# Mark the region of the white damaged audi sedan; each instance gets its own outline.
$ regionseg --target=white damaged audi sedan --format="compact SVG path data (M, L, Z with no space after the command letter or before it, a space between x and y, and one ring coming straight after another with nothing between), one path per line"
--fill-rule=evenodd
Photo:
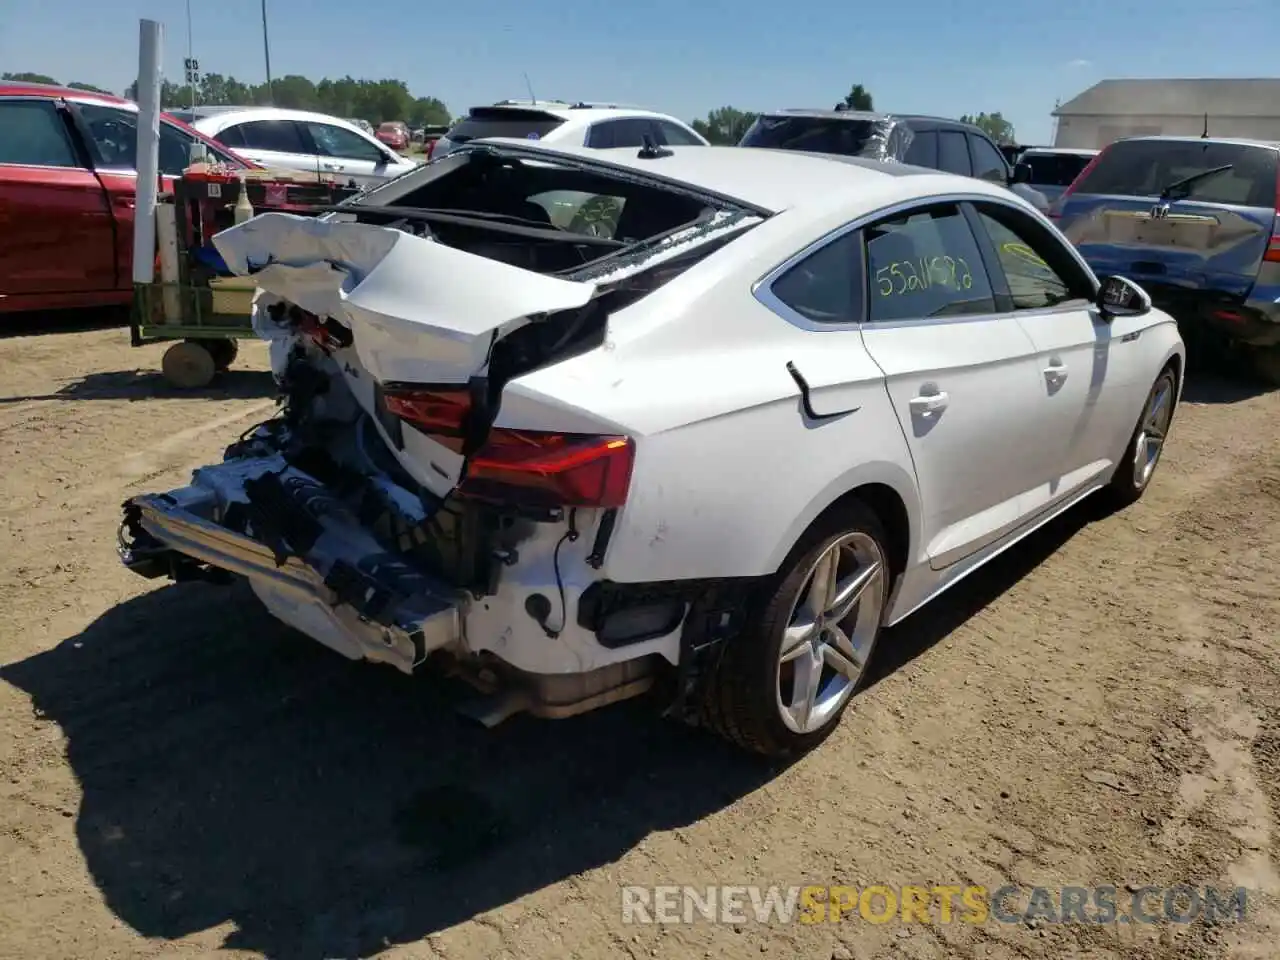
M129 499L119 537L122 562L145 577L246 579L272 615L348 657L382 661L408 672L428 663L449 666L483 691L470 712L490 725L519 710L562 717L648 691L667 715L707 725L743 747L777 757L810 748L831 732L863 680L879 635L1051 518L1096 493L1122 506L1144 494L1160 458L1181 391L1185 351L1174 322L1124 277L1098 278L1051 223L1004 187L908 166L781 151L722 148L593 150L497 140L477 141L313 219L269 212L217 235L215 243L233 272L256 278L255 331L268 340L282 407L179 489Z

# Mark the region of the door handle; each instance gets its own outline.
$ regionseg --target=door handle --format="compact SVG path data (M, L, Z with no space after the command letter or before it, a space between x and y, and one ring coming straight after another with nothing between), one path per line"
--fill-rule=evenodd
M1068 372L1067 367L1062 364L1051 364L1042 371L1046 379L1050 384L1055 385L1059 384L1067 378Z
M949 402L949 396L945 391L933 394L919 396L909 400L909 407L913 413L926 416L945 410Z
M345 169L345 165L334 163L324 163L323 167L328 170L333 171L341 171Z
M116 206L131 210L136 208L136 198L132 197L116 197Z

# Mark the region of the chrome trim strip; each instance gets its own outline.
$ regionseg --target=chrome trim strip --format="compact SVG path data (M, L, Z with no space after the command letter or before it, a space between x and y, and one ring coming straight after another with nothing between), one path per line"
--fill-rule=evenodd
M1087 309L1088 304L1073 302L1044 310L1002 312L954 317L924 318L889 322L819 323L802 316L779 299L772 291L773 284L792 267L827 245L854 231L860 230L880 220L915 209L943 204L979 203L999 205L1025 215L1029 213L1060 234L1058 228L1042 213L1027 205L989 194L965 192L933 195L902 201L862 214L809 244L757 280L751 287L752 296L762 305L795 327L812 332L888 329L905 325L937 325L988 320L996 318L1045 313L1050 311ZM1064 239L1063 245L1097 287L1097 277L1075 247Z

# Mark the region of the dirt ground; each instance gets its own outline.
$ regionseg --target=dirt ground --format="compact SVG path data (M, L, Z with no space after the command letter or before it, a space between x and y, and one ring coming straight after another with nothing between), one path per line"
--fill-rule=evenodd
M219 387L177 396L158 379L160 348L131 349L121 328L58 331L0 337L0 957L31 958L235 956L441 958L617 957L954 958L1277 958L1280 949L1280 396L1212 379L1192 379L1157 480L1140 505L1106 518L1085 504L885 636L874 683L823 748L787 768L765 768L701 734L653 719L639 703L557 723L518 718L491 732L454 717L455 687L344 660L271 621L243 588L147 582L122 570L114 553L119 504L130 493L178 485L271 407L264 352L255 344ZM621 884L905 884L1243 885L1250 889L1246 922L1211 925L872 924L856 917L837 924L627 926L621 916Z

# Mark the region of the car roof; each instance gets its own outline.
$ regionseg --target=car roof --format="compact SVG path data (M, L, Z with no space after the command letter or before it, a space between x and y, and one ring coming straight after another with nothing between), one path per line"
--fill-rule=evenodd
M978 127L955 119L927 115L878 111L843 110L811 108L788 108L763 112L761 116L774 117L794 117L876 122L881 121L924 121L962 129L983 131Z
M1022 156L1031 155L1065 155L1085 157L1096 156L1100 151L1096 149L1045 147L1028 147L1022 149Z
M470 109L523 111L536 110L566 121L581 121L589 123L615 116L636 116L675 120L685 126L689 125L670 115L639 106L626 104L579 101L572 102L560 100L519 100L510 99L491 104L476 105Z
M133 105L130 101L113 94L64 86L22 81L0 80L0 96L43 96L53 98L91 99L119 105Z
M777 149L718 146L691 146L667 148L671 154L649 160L640 158L637 148L596 149L579 146L544 146L539 142L508 138L469 141L467 147L485 143L506 144L528 150L579 157L589 161L602 161L681 182L695 188L724 195L775 213L794 207L827 203L843 195L876 192L878 187L893 193L892 186L906 178L920 177L919 186L929 192L955 192L989 194L1000 199L1014 196L1008 189L982 181L900 163L885 163L860 158Z
M215 134L237 123L253 120L274 120L313 121L336 125L357 132L363 139L368 139L368 133L351 122L337 116L308 111L264 106L260 107L230 107L225 109L208 108L209 112L203 114L198 106L193 125L207 134Z
M1114 142L1140 141L1180 143L1213 143L1231 145L1255 146L1273 149L1280 149L1280 142L1248 138L1208 137L1164 135L1123 138Z

